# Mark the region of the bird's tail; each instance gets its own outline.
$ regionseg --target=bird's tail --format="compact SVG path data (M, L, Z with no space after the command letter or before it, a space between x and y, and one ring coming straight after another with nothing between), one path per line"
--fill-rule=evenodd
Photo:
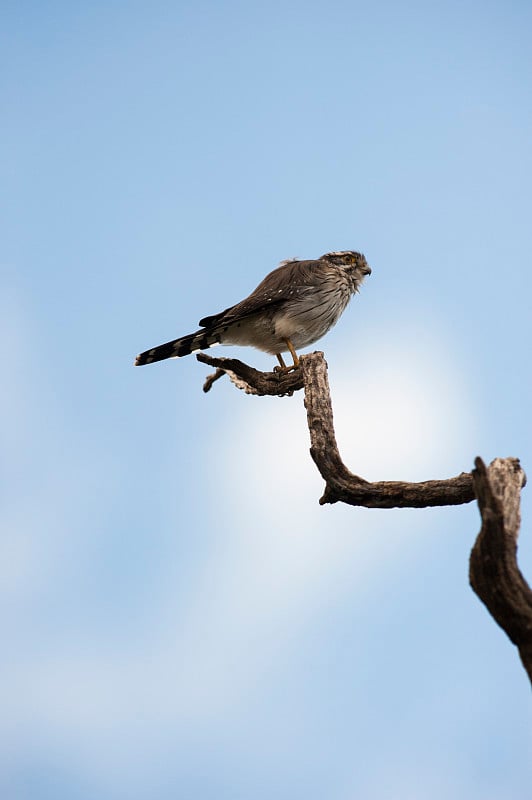
M165 343L139 354L136 358L135 362L135 366L145 365L166 359L186 356L196 351L207 349L220 342L221 332L220 328L213 328L209 329L202 329L192 334Z

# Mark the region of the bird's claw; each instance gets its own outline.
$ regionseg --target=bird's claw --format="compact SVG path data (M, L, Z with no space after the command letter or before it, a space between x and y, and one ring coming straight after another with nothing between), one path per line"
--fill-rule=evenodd
M279 376L287 374L292 371L294 371L299 368L299 364L294 364L289 366L280 366L278 365L274 366L273 371L274 373L279 375Z

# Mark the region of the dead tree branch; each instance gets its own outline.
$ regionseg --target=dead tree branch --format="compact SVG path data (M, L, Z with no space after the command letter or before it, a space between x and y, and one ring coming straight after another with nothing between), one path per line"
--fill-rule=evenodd
M470 562L470 582L473 589L495 620L517 647L524 666L532 682L532 591L520 571L517 562L517 542L520 526L520 493L527 480L517 458L495 459L487 468L481 458L476 458L473 476L475 491L482 519L482 527L471 553Z
M235 386L249 394L261 396L291 396L295 391L303 388L303 377L300 370L284 373L280 371L265 373L257 370L237 359L223 358L215 358L202 353L197 353L196 357L198 361L216 368L216 372L205 380L203 388L204 392L208 392L216 381L226 373Z
M319 504L342 502L356 506L364 506L368 508L421 507L462 504L474 500L473 483L471 473L463 473L453 478L416 483L395 481L370 482L350 472L341 459L336 441L326 363L322 353L314 353L301 358L301 367L304 376L306 409L311 441L310 453L327 485Z
M477 498L482 518L482 527L470 557L470 584L490 613L518 648L523 664L532 682L532 592L518 568L516 557L520 520L520 492L526 479L517 459L497 459L487 468L481 459L477 457L473 473L462 473L455 477L418 483L391 481L370 482L350 472L341 459L334 431L332 407L325 358L320 351L300 357L300 368L292 372L262 373L235 359L213 358L202 353L197 355L197 359L216 368L216 372L207 378L203 391L209 391L215 381L226 373L235 385L249 394L286 396L303 387L311 444L310 453L325 482L325 490L319 504L342 502L367 508L422 507L465 504Z
M342 502L352 505L371 508L422 507L459 504L471 502L474 498L472 473L463 473L453 478L416 483L395 481L370 482L350 472L341 459L336 441L326 362L322 351L300 356L300 369L287 373L277 372L265 373L258 371L236 359L214 358L201 353L197 354L198 360L216 368L217 372L208 377L204 385L204 391L209 391L215 381L226 373L235 385L249 394L286 396L304 387L306 408L311 441L311 455L327 485L319 504Z

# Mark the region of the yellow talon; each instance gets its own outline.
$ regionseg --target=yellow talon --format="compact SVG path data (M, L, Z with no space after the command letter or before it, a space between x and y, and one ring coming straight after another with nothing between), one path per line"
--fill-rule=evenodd
M274 371L286 373L294 370L299 367L299 358L290 340L286 338L284 341L293 359L293 363L291 366L287 366L281 354L277 352L276 356L281 366L280 367L276 367Z

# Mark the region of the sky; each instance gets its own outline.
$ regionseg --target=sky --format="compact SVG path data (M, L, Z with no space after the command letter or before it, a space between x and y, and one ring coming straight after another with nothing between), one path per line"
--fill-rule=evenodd
M324 485L311 460L302 393L283 399L249 397L222 380L205 396L201 387L209 370L191 357L133 369L135 353L196 329L198 320L241 300L283 259L348 249L364 252L373 271L334 329L316 346L326 353L339 448L348 468L370 480L425 480L471 470L475 457L517 456L532 471L530 343L531 331L532 9L526 2L206 2L96 3L4 3L0 30L1 164L0 262L4 389L0 396L0 606L3 653L0 666L0 790L10 800L270 799L343 800L499 800L529 798L532 773L530 688L516 651L468 586L468 557L480 524L476 506L379 511L318 503ZM532 575L532 504L524 488L519 563L529 582ZM216 350L269 371L273 359L250 349Z

